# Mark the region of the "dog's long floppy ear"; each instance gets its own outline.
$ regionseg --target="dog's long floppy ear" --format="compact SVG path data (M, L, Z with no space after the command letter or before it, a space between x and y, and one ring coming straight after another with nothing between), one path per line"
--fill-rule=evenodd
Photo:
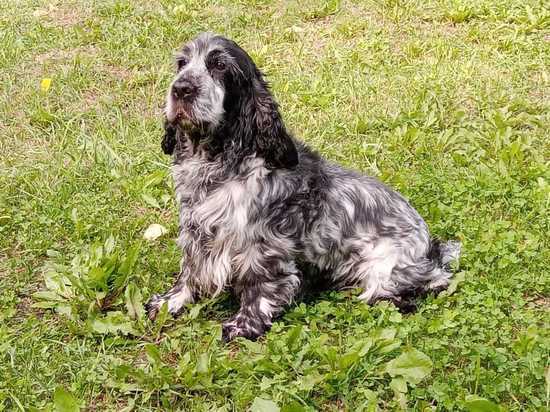
M253 100L255 107L255 115L256 131L255 141L258 154L264 158L267 166L271 168L292 168L298 164L298 153L294 142L292 138L288 133L278 110L278 106L269 92L267 88L267 84L260 79L259 84L254 85L255 93Z
M228 48L234 59L234 63L229 68L229 81L226 88L226 97L224 101L225 121L229 128L228 133L234 138L226 142L224 150L227 154L232 153L236 150L250 154L254 152L265 160L265 165L269 168L291 168L297 165L299 161L296 147L293 139L286 130L277 105L262 74L248 54L233 41L225 39Z
M176 144L177 138L176 140L177 128L165 119L164 124L164 130L165 132L161 144L162 149L164 153L168 155L172 155L174 151Z

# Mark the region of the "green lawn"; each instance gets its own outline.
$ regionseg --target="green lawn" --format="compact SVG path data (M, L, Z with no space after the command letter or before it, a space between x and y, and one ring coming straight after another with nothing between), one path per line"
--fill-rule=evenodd
M541 0L379 0L351 1L139 0L5 0L0 7L0 410L85 410L352 411L396 410L539 411L549 410L550 299L549 207L550 203L550 7ZM155 325L144 319L141 305L151 294L167 288L181 256L175 244L177 217L168 158L161 153L161 106L171 75L173 50L200 31L214 31L232 38L249 51L270 81L289 129L331 160L378 177L404 194L426 219L434 235L463 241L460 271L448 292L421 301L417 313L403 316L389 303L369 307L357 301L355 293L328 293L315 301L293 305L262 340L222 343L220 322L230 316L235 304L227 297L195 305L178 321L162 315ZM144 229L155 222L167 227L169 233L154 241L143 240Z

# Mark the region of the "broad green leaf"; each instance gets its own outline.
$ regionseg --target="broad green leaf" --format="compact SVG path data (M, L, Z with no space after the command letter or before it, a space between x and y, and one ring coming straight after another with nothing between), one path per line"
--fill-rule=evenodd
M256 397L253 402L250 409L250 412L280 412L280 408L278 407L276 403L271 400L261 399L263 398Z
M252 353L255 354L259 354L263 352L264 352L264 348L261 343L257 342L246 339L242 340L241 344Z
M112 285L117 275L117 269L120 264L118 252L107 256L103 258L100 265L105 273L105 278L108 285Z
M486 399L476 396L471 395L466 397L465 405L466 409L470 412L501 412L502 410L498 405Z
M69 281L71 285L84 295L89 297L94 295L94 292L90 289L89 285L85 284L78 276L72 273L68 272L67 272L63 274ZM72 292L75 293L75 292L77 291Z
M114 279L113 288L114 291L118 291L124 288L134 269L138 259L141 246L142 245L138 243L129 248L125 258L118 270L118 276Z
M59 302L51 301L40 301L42 302L37 302L33 304L32 305L33 308L47 309L51 309L56 308L59 304Z
M395 338L396 334L396 329L392 328L384 328L376 331L372 336L372 337L376 343L377 350L381 353L388 353L396 349L401 346L401 340Z
M48 269L44 276L45 285L48 290L56 292L60 295L64 296L71 295L70 289L71 283L69 279L63 275L59 274L53 269ZM65 268L61 269L65 271Z
M386 340L379 342L378 347L379 352L383 354L391 352L400 347L402 342L400 339L396 339L392 340Z
M401 313L397 312L394 312L390 315L389 320L394 323L398 323L402 322L403 317Z
M326 375L321 375L316 371L311 373L300 378L296 383L297 387L298 387L303 391L309 391L313 389L317 384L325 380Z
M56 412L76 412L80 411L80 403L75 396L60 386L55 389L53 397L54 405Z
M357 346L359 348L358 353L359 356L362 357L368 353L370 349L374 346L374 339L369 337L370 338L367 338L363 341L358 343Z
M58 304L56 307L57 314L58 313L64 315L74 320L75 318L75 316L73 312L73 308L70 305L66 304Z
M92 330L93 331L100 334L130 334L135 335L139 334L135 331L129 318L122 313L123 312L108 312L106 316L102 317L97 317L92 320L90 325Z
M99 261L103 258L104 254L103 244L102 244L98 242L93 242L95 243L90 246L91 258L93 262Z
M396 392L405 393L407 393L408 388L405 379L404 379L400 377L395 377L397 378L393 378L389 385L391 389L392 389Z
M148 359L151 364L158 366L162 365L162 362L160 354L158 347L153 344L146 344L145 347L146 354Z
M395 399L399 405L401 411L406 411L408 410L407 405L407 398L405 393L395 391L394 393Z
M384 328L386 329L381 329L377 331L374 335L375 340L392 340L395 338L396 334L396 329L390 328Z
M133 270L137 261L141 247L141 243L136 243L127 250L126 257L119 268L119 272L125 275L129 275Z
M281 412L308 412L311 410L296 401L292 401L291 403L285 405L281 408Z
M454 275L447 289L443 292L445 296L449 296L453 294L456 290L459 284L460 283L464 281L465 277L465 273L463 272L459 272L455 274Z
M512 347L514 351L519 355L524 355L532 351L536 343L539 338L538 329L535 325L530 325L526 331L520 334L514 343Z
M143 187L146 188L150 186L156 186L162 182L165 178L167 174L166 170L160 169L150 174L144 179L144 183Z
M167 302L164 302L160 308L157 314L154 324L154 334L157 338L159 336L160 332L165 324L169 317L168 307Z
M103 291L108 291L107 279L107 275L103 267L94 267L88 272L88 277L90 281L89 284L92 288L99 289Z
M105 251L107 254L111 254L113 251L115 247L116 243L114 236L111 234L106 240L104 244Z
M134 283L130 283L125 291L125 303L128 314L131 319L138 320L143 318L145 310L143 306L141 293Z
M358 352L353 351L347 353L340 357L339 362L340 370L345 370L352 366L354 364L359 360L359 356Z
M386 372L390 374L391 377L401 376L408 382L415 383L419 382L431 372L432 368L432 362L428 356L421 352L415 349L409 349L391 361L386 366Z
M188 316L189 319L193 320L197 318L199 316L200 312L205 305L204 303L198 303L193 305L189 311Z
M56 121L57 117L52 113L50 111L46 110L42 107L38 107L31 116L29 120L33 124L45 126L49 125Z
M157 200L152 196L151 195L146 193L142 193L141 197L148 205L154 208L161 209L161 207Z
M62 302L66 300L61 297L57 294L57 293L49 291L39 291L32 294L33 298L38 300L49 301Z
M201 353L197 359L196 368L196 369L198 373L203 374L207 373L209 369L210 359L208 353L202 353L202 355Z
M368 389L363 389L362 391L366 399L366 402L362 406L366 409L362 409L366 412L376 412L379 410L378 407L378 393Z
M301 326L300 324L295 326L287 333L286 338L286 343L289 348L293 348L295 344L298 340L301 334L302 330L302 324Z

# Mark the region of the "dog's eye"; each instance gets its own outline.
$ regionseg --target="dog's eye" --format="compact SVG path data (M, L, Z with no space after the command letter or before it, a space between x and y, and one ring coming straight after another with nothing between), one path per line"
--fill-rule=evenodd
M182 57L178 58L176 62L177 62L177 66L178 70L180 70L185 66L188 64L188 59L184 58L185 57Z
M226 67L226 66L224 62L220 60L216 60L214 63L214 67L216 70L223 71Z

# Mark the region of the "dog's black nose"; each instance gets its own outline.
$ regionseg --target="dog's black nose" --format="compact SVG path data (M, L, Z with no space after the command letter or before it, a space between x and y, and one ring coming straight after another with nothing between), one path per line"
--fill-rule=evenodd
M186 98L190 98L196 95L198 88L192 83L188 80L178 80L172 87L172 92L176 98L184 99Z

